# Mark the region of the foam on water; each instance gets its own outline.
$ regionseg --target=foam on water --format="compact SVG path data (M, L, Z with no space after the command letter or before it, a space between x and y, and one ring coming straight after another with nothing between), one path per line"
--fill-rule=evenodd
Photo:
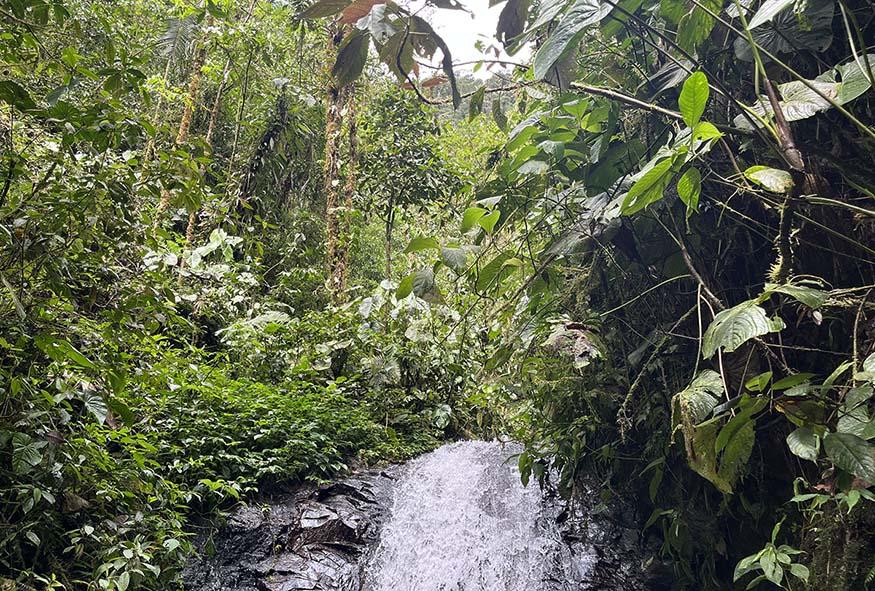
M513 454L520 452L518 447L491 442L469 441L449 444L410 462L396 486L392 509L369 567L365 588L374 591L539 591L548 587L547 580L556 581L555 567L562 550L554 520L545 515L538 485L522 486Z

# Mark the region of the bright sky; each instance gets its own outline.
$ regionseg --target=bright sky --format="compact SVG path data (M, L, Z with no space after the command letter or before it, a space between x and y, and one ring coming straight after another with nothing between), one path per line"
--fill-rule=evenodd
M525 62L528 56L526 47L511 58L504 52L499 41L494 37L499 15L504 6L503 2L496 6L489 8L489 0L460 0L470 13L460 10L435 9L429 8L421 13L448 45L455 63L472 61L484 58L484 55L475 48L475 44L479 39L485 48L498 47L501 51L499 58L517 62ZM487 63L474 75L483 79L490 77L490 72L486 70ZM471 72L472 65L465 65L457 69ZM496 59L490 48L488 59ZM502 71L495 68L496 73Z

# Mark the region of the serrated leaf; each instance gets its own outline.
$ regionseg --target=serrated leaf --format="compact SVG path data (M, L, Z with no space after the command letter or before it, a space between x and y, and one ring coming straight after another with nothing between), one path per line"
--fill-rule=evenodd
M565 53L575 47L579 41L585 28L598 22L612 10L612 5L608 3L602 3L597 0L576 0L569 10L564 14L556 28L550 35L534 56L533 63L534 76L537 81L545 78L553 67Z
M791 452L795 455L801 458L809 461L816 462L819 451L819 442L818 438L812 429L807 427L800 427L788 435L786 439L787 444Z
M760 165L757 165L747 168L744 173L747 178L753 182L772 192L781 193L785 193L789 191L793 188L794 184L792 176L789 172L782 170Z
M406 254L418 252L430 249L440 249L440 243L435 238L420 236L412 239L403 252Z
M690 76L684 83L678 101L679 108L685 122L690 128L694 128L700 121L709 97L710 91L706 75L702 71L697 71Z
M698 210L698 206L701 190L701 172L696 168L690 168L679 179L677 185L678 194L681 200L686 205L688 217L693 212Z
M824 438L824 447L827 455L837 467L870 483L875 483L875 446L859 437L849 433L828 433Z
M469 207L464 211L461 226L461 233L466 233L475 227L480 219L488 213L487 209L479 207Z
M750 339L783 329L783 321L769 319L764 309L757 305L756 300L748 300L717 314L703 336L702 351L703 358L710 359L720 347L726 352L732 352Z

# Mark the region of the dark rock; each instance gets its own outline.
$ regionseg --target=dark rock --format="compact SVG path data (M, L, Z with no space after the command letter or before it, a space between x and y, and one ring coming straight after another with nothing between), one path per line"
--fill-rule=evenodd
M198 554L189 563L183 573L183 584L189 591L358 591L364 552L376 539L390 500L393 478L390 473L367 472L321 488L306 487L244 506L233 513L225 526L212 541L212 549L206 539L200 541Z

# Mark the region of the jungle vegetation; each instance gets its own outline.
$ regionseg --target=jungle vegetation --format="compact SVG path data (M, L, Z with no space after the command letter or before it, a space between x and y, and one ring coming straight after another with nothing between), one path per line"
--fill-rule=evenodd
M503 0L495 38L473 70L456 62L429 18L468 3L442 0L407 5L390 0L1 0L0 19L0 588L122 591L175 589L195 536L209 536L227 511L259 491L303 481L323 482L359 466L401 461L455 438L514 438L526 446L518 460L523 481L630 507L678 589L866 589L875 585L875 99L875 7L870 0Z

